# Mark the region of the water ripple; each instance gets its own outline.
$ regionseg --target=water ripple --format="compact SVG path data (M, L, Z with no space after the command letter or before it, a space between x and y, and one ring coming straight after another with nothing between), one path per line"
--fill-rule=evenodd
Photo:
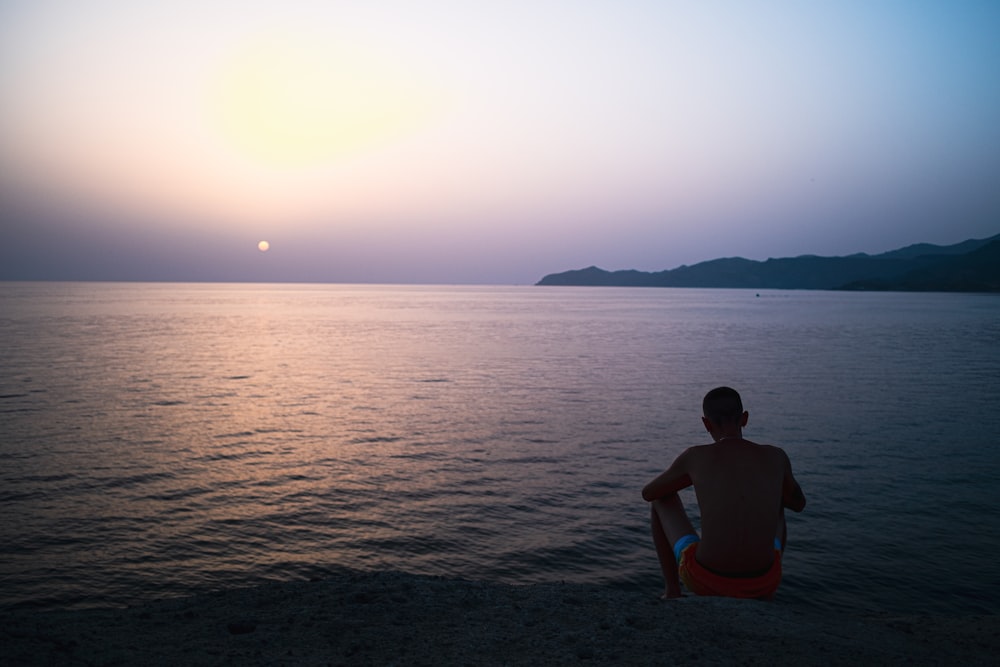
M746 387L751 437L785 444L811 503L803 515L790 517L782 597L826 608L995 613L1000 599L994 481L1000 475L993 414L1000 399L997 302L915 295L790 294L784 300L746 300L739 291L541 290L228 286L72 286L57 294L39 286L0 287L33 292L31 311L5 307L0 336L11 344L0 350L0 496L5 518L0 523L0 606L103 606L277 579L318 576L337 568L390 569L519 583L567 580L656 590L661 584L639 489L687 445L702 443L698 398L719 368L730 369L722 381Z

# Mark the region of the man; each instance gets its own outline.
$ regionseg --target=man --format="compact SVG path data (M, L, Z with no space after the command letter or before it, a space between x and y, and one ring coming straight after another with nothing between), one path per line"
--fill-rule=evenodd
M680 580L694 594L747 598L771 599L781 580L781 559L786 537L784 508L801 513L807 501L793 476L790 462L784 451L778 447L756 444L741 437L748 418L739 394L729 387L720 387L708 392L703 401L703 423L715 444L691 447L678 456L668 469L653 480L642 491L643 498L651 503L651 518L653 538L666 584L664 598L681 597ZM677 492L693 484L701 515L701 538L694 530Z

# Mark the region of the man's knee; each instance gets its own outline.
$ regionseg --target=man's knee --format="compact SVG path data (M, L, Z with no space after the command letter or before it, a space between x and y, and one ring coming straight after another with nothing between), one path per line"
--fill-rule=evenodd
M651 516L658 521L670 543L675 544L677 540L686 535L695 533L694 529L681 501L678 495L674 493L651 502Z

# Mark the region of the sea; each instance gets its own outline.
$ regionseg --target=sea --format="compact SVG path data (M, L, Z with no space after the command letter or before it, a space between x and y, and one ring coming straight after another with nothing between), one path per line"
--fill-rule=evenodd
M0 609L112 607L277 581L320 579L347 571L391 571L500 583L576 582L658 595L663 588L640 489L688 446L710 442L699 419L702 395L717 385L738 388L750 415L745 437L785 448L809 503L802 514L788 513L788 542L777 600L832 612L955 615L1000 612L1000 295L644 288L275 284L50 283L0 282ZM697 523L696 501L690 489L681 495Z

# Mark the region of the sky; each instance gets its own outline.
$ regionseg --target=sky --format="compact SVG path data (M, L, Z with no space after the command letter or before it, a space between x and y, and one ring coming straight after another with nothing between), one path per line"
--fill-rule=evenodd
M547 274L589 266L656 271L721 257L751 258L884 252L918 242L948 244L1000 234L1000 2L992 0L869 0L744 2L648 0L364 0L146 0L0 0L0 280L129 280L471 284L532 284Z

